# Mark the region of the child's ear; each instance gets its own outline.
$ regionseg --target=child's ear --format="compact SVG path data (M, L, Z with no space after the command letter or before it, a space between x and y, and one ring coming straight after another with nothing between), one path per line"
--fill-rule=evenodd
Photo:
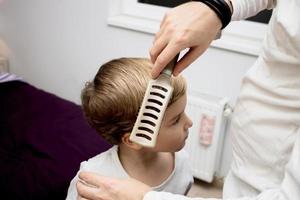
M124 144L129 147L135 150L139 150L143 147L142 146L131 141L130 142L129 136L130 138L130 133L125 133L122 137L121 139L123 144Z

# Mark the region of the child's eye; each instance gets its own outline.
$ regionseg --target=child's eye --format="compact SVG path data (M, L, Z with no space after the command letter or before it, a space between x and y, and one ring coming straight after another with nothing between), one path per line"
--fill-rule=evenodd
M175 125L176 124L180 121L181 115L179 115L176 119L173 124Z

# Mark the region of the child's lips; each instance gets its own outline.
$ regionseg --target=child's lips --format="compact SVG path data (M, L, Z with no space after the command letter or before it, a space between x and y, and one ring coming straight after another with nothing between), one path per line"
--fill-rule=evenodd
M185 141L188 137L189 133L187 132L185 137Z

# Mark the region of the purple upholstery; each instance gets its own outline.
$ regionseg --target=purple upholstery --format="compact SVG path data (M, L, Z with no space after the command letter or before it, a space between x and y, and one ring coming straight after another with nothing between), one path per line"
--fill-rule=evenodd
M38 89L26 83L17 81L0 83L0 183L1 199L5 197L8 199L37 199L44 200L49 199L54 200L65 199L69 183L76 173L79 167L80 162L108 149L110 145L99 137L94 130L88 126L83 116L80 106L60 98L54 95Z

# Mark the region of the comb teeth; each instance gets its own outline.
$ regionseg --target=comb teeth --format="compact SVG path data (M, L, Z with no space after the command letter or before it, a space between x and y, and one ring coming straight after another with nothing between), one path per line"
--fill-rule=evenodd
M162 74L155 80L151 80L148 85L139 113L132 132L130 136L130 140L143 146L150 147L155 147L156 140L160 127L161 122L168 103L173 90L170 84L170 77L166 75Z

